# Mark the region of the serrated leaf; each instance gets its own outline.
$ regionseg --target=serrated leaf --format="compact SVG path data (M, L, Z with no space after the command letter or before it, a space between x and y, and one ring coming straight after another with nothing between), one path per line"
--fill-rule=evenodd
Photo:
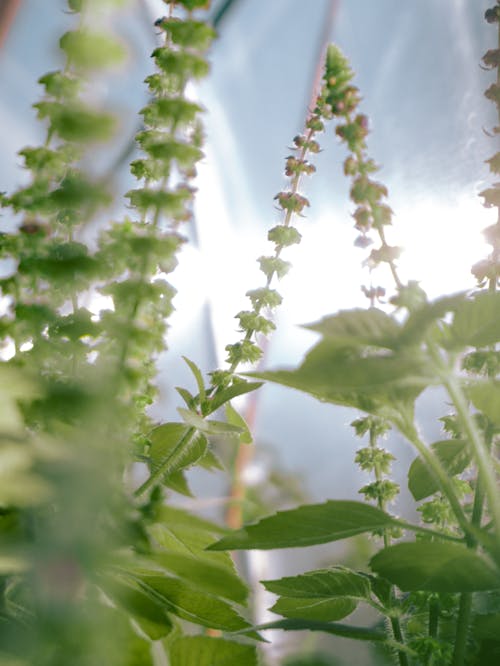
M429 447L434 450L442 465L449 475L453 476L462 472L470 464L471 457L466 441L457 439L438 441ZM418 456L410 466L408 473L408 487L414 498L417 502L437 492L440 488L440 484L428 469L424 461Z
M405 345L417 344L423 340L427 334L430 327L449 312L453 312L465 301L466 297L465 291L452 295L439 298L432 302L423 304L411 313L401 329L400 340L400 344Z
M258 666L257 655L255 646L228 641L223 639L205 636L183 636L172 643L169 650L170 664L177 666Z
M246 422L242 416L235 410L229 402L227 402L225 407L227 422L242 429L242 431L239 435L239 439L240 443L245 444L251 444L253 441L252 435L248 426Z
M500 293L481 293L472 300L465 301L456 308L454 317L450 329L450 337L448 345L452 348L460 348L464 346L482 347L494 344L500 341Z
M396 320L377 308L357 309L340 311L336 314L324 318L318 322L304 326L306 328L320 333L333 344L340 346L362 346L366 345L392 349L397 345L397 338L400 331L400 326Z
M400 543L382 550L371 559L370 564L372 570L393 583L404 591L420 590L447 593L464 593L500 588L500 572L487 560L477 553L463 546L447 543L424 541L412 543Z
M205 627L227 631L236 631L250 626L234 609L231 605L212 594L204 592L197 587L192 586L179 579L161 575L140 575L134 574L131 578L143 592L158 603L164 604L165 609L183 619Z
M244 603L248 595L248 589L236 572L224 564L215 563L205 558L198 558L175 552L156 552L150 556L155 562L165 569L205 591L238 603Z
M309 598L296 598L282 597L269 609L275 613L290 618L317 620L327 622L338 620L343 618L351 614L356 609L357 603L350 599L345 598L319 599L315 597Z
M331 542L366 532L380 529L394 523L394 519L376 507L356 501L331 500L322 504L308 505L277 513L245 527L230 534L209 547L209 550L265 549L301 547Z
M370 582L367 576L362 575L341 566L331 567L331 568L312 571L296 576L282 578L275 580L266 580L262 582L266 589L276 594L295 598L312 597L322 598L326 597L345 596L360 599L368 599L370 595Z
M468 387L468 394L474 406L486 415L489 420L496 426L500 426L500 382L491 380L491 381L472 384Z
M150 466L152 474L161 473L163 478L168 477L194 464L204 455L208 447L208 443L204 435L181 423L167 423L154 428L149 435L151 446L149 454L150 460Z
M209 470L217 469L220 470L224 470L225 468L223 463L216 453L212 449L207 449L205 455L198 461L198 465L203 468Z

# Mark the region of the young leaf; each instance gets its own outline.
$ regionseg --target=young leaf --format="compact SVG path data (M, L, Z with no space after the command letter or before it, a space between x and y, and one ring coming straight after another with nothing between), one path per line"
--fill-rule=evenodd
M256 630L281 629L287 631L297 631L301 630L318 631L355 640L361 640L377 642L385 642L387 638L386 634L382 631L375 629L342 624L331 622L326 622L315 620L289 618L289 619L280 620L256 626Z
M178 666L257 666L257 654L254 646L228 641L218 638L203 636L183 636L174 641L169 649L170 663Z
M482 556L462 546L449 543L419 541L411 543L400 543L384 549L375 555L370 562L372 570L398 586L402 591L422 590L431 592L454 593L463 593L500 588L500 572Z
M301 506L295 509L279 512L263 519L257 523L249 525L228 535L209 547L209 550L266 549L301 547L330 542L389 526L394 523L394 518L373 506L354 501L331 500L321 504Z
M229 423L213 420L206 420L195 412L181 408L177 410L186 423L193 428L194 428L209 435L238 435L243 432L243 428Z
M203 379L202 374L200 370L196 364L185 356L182 356L183 360L186 362L194 376L197 384L201 403L205 401L206 394L205 393L205 385Z
M444 468L451 476L461 473L469 465L471 457L466 441L457 439L438 441L431 446ZM439 490L440 486L421 458L417 457L410 466L408 474L408 487L414 498L417 502L433 494Z
M210 408L211 412L215 411L230 400L234 398L255 390L262 386L262 382L257 382L237 381L227 388L216 393L210 401Z
M160 472L164 478L192 465L204 455L207 449L208 443L204 435L181 423L166 423L153 429L149 437L151 444L149 455L152 475Z
M397 343L397 338L400 331L400 326L396 320L377 308L370 308L369 310L361 309L346 310L325 318L316 323L307 325L304 327L320 333L330 342L339 346L373 346L394 349Z
M246 422L242 416L235 410L229 402L227 402L225 407L227 422L242 429L239 439L240 443L247 444L251 444L253 441L252 435Z

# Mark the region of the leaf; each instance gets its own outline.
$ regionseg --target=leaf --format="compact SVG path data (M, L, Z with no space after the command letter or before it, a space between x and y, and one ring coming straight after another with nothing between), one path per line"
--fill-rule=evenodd
M253 441L252 435L248 426L246 422L242 416L235 410L229 402L227 402L225 407L227 422L238 427L243 431L239 435L239 439L240 443L245 444L251 444Z
M484 413L489 420L496 426L500 426L500 382L491 380L486 382L480 382L472 384L468 387L468 394L474 406L479 410Z
M154 428L150 434L151 447L149 452L151 473L155 474L161 471L163 479L168 477L194 464L204 455L207 449L208 443L204 435L181 423L167 423Z
M324 318L316 323L306 325L305 328L321 333L331 343L340 346L363 346L367 345L392 349L395 348L400 327L396 320L377 308L359 309L345 310Z
M367 577L340 566L330 568L312 571L297 576L281 578L277 580L261 581L266 589L278 595L296 598L311 597L323 598L327 597L344 596L359 599L370 599L370 583Z
M417 344L421 342L427 334L430 327L449 312L455 311L465 300L466 296L465 292L461 292L456 294L439 298L432 302L424 304L412 311L402 328L400 336L400 344L405 345Z
M163 479L163 485L168 488L182 495L189 497L193 497L193 495L183 470L180 470L169 475Z
M257 382L237 381L231 385L231 386L216 393L210 401L210 406L211 412L215 411L220 407L232 399L239 396L255 390L262 386L262 382Z
M433 592L452 593L463 593L500 588L500 574L485 558L469 549L455 544L424 541L412 543L400 543L382 550L371 559L370 564L373 571L395 584L403 591L421 590Z
M145 633L153 640L157 640L167 635L172 630L172 623L163 606L152 600L144 593L136 588L131 586L116 578L107 576L102 578L101 582L101 586L112 601L136 619Z
M131 578L138 586L144 592L152 599L161 604L168 610L182 619L210 628L225 631L236 631L250 626L234 609L231 605L214 595L205 592L196 587L186 584L183 580L162 575L140 575L134 574Z
M315 597L307 598L297 598L282 597L269 609L274 613L291 618L317 620L327 622L341 619L347 616L353 612L357 605L355 601L347 598L327 598L319 599Z
M309 352L301 366L292 371L282 370L259 373L249 373L250 376L271 381L304 391L323 401L356 408L398 422L404 412L412 414L414 400L426 386L434 381L432 369L414 353L410 355L395 354L359 356L346 349L340 349L326 338L317 345Z
M110 38L108 33L104 32L100 33L83 30L66 32L60 39L60 48L66 53L68 60L78 68L87 70L100 69L105 66L121 62L125 57L126 51L122 45L115 40Z
M240 435L243 429L240 427L229 423L213 420L206 420L196 412L182 408L178 408L177 410L181 416L189 426L209 435Z
M280 629L287 631L296 631L300 630L319 631L334 635L352 639L379 642L383 642L387 640L386 634L379 630L368 628L341 624L333 622L325 622L314 620L307 620L290 618L259 625L255 627L257 630Z
M170 664L177 666L258 666L257 655L255 646L232 642L217 638L205 636L184 636L174 641L169 650Z
M492 345L500 341L500 293L481 293L472 300L465 301L457 307L450 329L450 338L448 346L452 348L460 348L464 346L481 347Z
M436 442L430 446L436 454L445 470L451 476L461 473L469 465L471 458L466 441L458 439L452 439ZM410 466L408 474L408 487L414 498L417 502L435 493L440 489L440 485L428 469L424 461L418 456Z
M500 641L500 613L492 613L494 614L476 615L473 626L473 633L475 638L485 640L492 640L497 642Z
M200 399L200 403L204 402L206 397L204 381L203 380L202 374L200 370L197 365L185 356L182 356L183 360L186 362L194 376L198 387L199 395Z
M244 603L248 595L248 589L236 572L223 563L215 563L205 558L198 558L175 552L157 552L150 555L153 560L163 568L193 584L205 591L239 603Z
M389 515L373 506L354 501L331 500L321 504L300 506L298 508L280 512L247 526L228 535L209 547L209 550L265 549L301 547L330 542L389 526L395 522Z
M214 523L193 515L181 509L170 506L163 506L158 509L157 522L149 529L155 541L163 550L180 554L189 558L194 557L201 561L211 563L219 567L223 567L232 574L236 573L233 561L228 553L207 551L206 547L222 534L227 533L227 529L220 527Z

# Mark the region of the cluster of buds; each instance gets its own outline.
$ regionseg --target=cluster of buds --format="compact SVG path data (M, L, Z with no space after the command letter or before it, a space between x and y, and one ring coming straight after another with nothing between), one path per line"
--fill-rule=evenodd
M397 274L395 262L400 254L401 248L387 245L384 228L391 223L393 212L384 201L388 194L385 186L370 177L378 168L374 161L367 156L366 138L369 132L369 122L367 116L357 112L360 99L359 90L351 84L353 73L346 59L335 46L329 46L327 58L327 75L326 79L327 93L325 99L338 123L336 127L336 134L347 147L350 153L344 162L344 172L352 181L350 192L351 199L356 206L353 216L355 222L354 227L359 233L354 242L356 247L367 248L374 243L371 233L374 229L378 235L380 246L372 250L365 262L371 270L381 263L389 264L398 289L402 286ZM380 287L363 289L372 304L386 292Z
M497 222L482 231L487 243L493 248L490 254L487 258L474 263L471 270L481 288L487 285L496 289L500 275L500 182L495 182L492 186L480 192L485 207L497 209ZM485 97L496 105L499 123L493 130L494 135L500 134L500 43L497 48L488 50L482 58L484 68L497 71L496 82L490 85L485 92ZM500 23L500 2L485 12L485 20L491 24ZM500 153L498 152L486 161L492 174L497 177L500 173Z

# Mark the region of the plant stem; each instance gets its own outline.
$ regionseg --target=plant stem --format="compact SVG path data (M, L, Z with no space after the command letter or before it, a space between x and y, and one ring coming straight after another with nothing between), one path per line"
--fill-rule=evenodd
M460 598L459 611L457 622L455 643L452 664L452 666L462 666L464 662L469 626L469 622L472 604L472 593L463 593Z
M454 405L462 427L467 438L478 470L478 477L481 481L494 527L496 546L496 558L500 557L500 498L498 493L496 477L490 459L488 448L469 410L462 388L454 376L448 375L443 382Z

